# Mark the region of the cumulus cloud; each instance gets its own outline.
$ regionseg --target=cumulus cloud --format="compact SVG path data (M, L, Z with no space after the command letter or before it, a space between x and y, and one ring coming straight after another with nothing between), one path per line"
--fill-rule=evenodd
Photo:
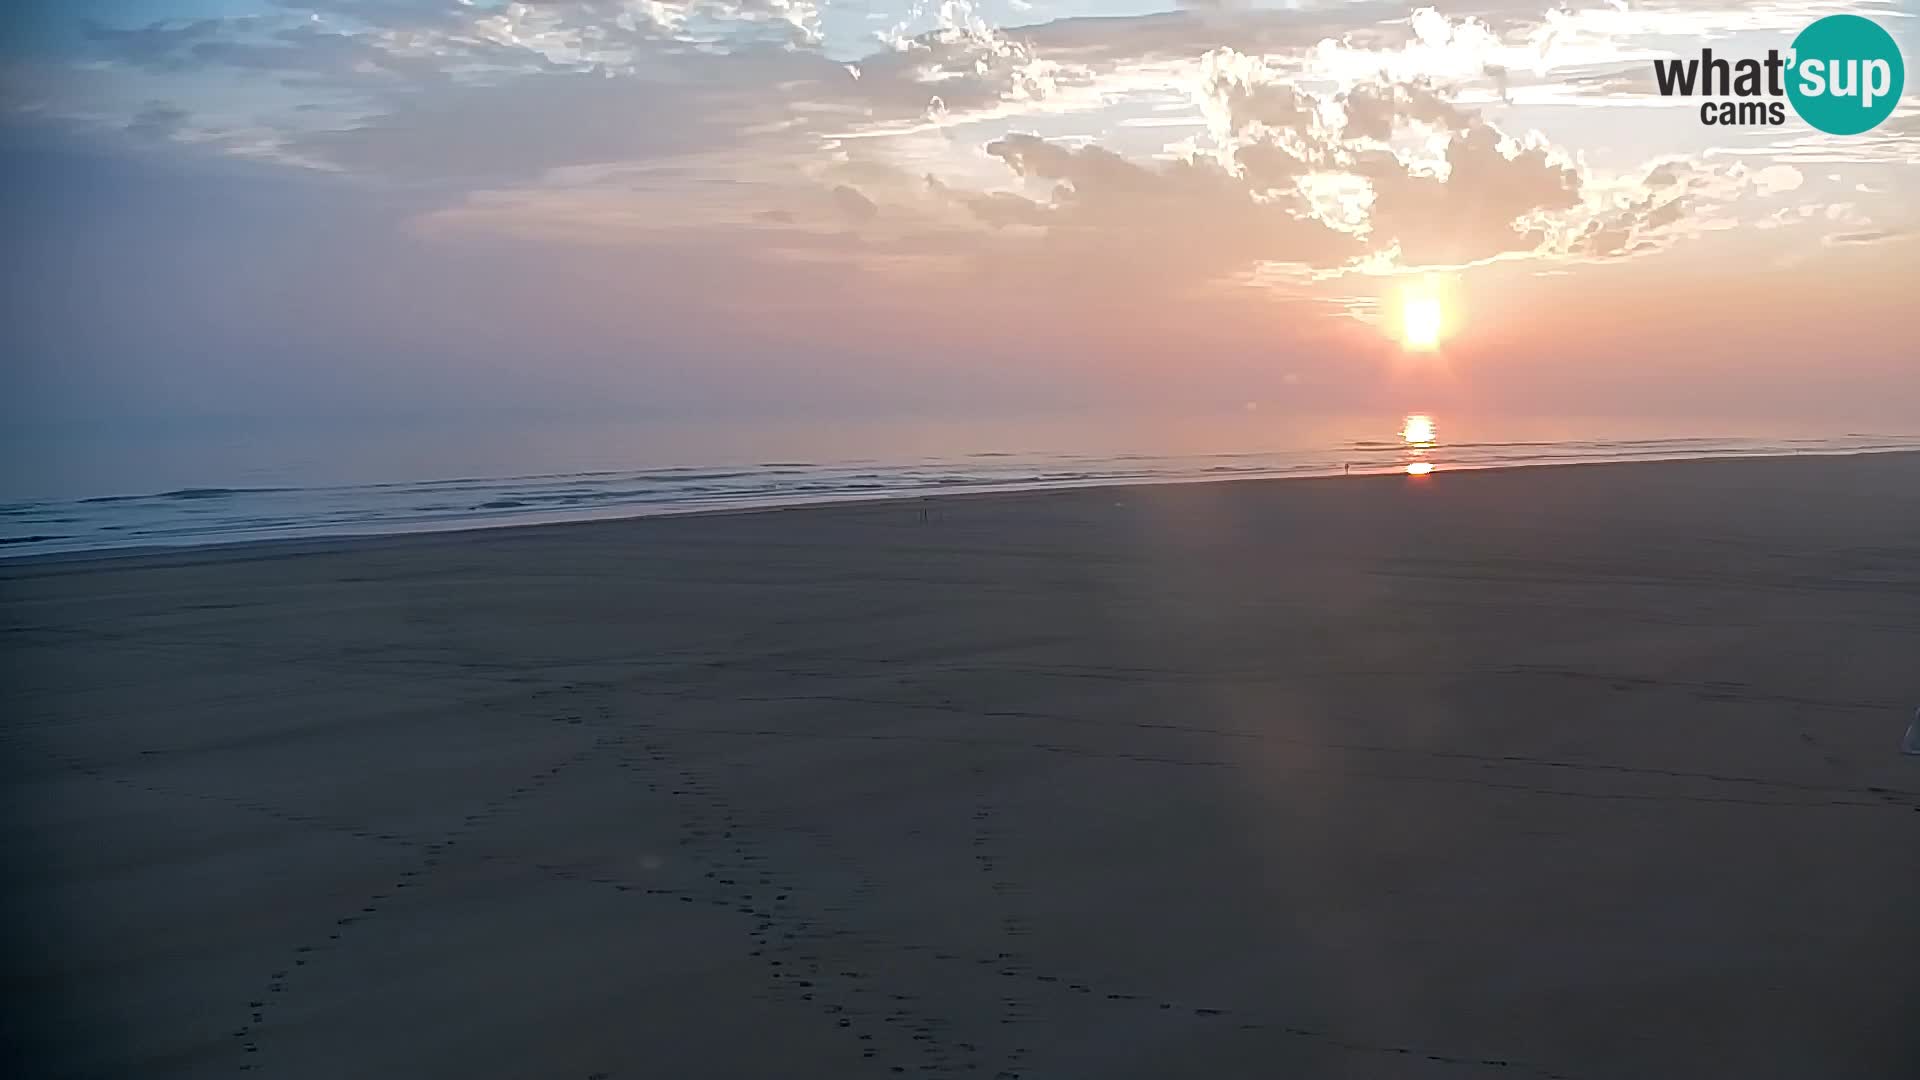
M1357 85L1340 99L1346 116L1346 124L1342 134L1348 140L1368 138L1384 142L1390 138L1396 121L1412 120L1448 130L1466 130L1470 125L1470 114L1452 105L1426 79L1416 79L1403 84L1377 83Z
M1546 239L1545 227L1523 224L1532 216L1571 210L1581 204L1581 178L1574 168L1555 160L1543 146L1504 148L1502 134L1486 124L1474 124L1448 142L1445 176L1413 172L1385 154L1368 155L1358 169L1374 187L1371 221L1376 244L1390 240L1398 248L1402 262L1414 265L1467 263L1506 253L1537 249Z
M966 204L985 220L1047 225L1086 247L1099 232L1115 247L1174 232L1214 253L1209 265L1185 259L1192 268L1227 277L1270 262L1330 270L1372 255L1390 256L1401 266L1454 266L1547 247L1557 218L1575 215L1583 208L1582 174L1569 158L1535 138L1512 140L1421 76L1398 82L1376 77L1339 90L1306 90L1266 59L1218 48L1202 58L1196 95L1212 130L1216 149L1152 164L1137 163L1106 147L1012 134L985 147L1018 177L1055 184L1048 198L1027 206L1001 199L972 198ZM1425 158L1408 144L1415 134L1420 148L1440 147L1438 158Z
M1804 178L1795 170L1772 167L1756 170L1739 161L1707 161L1680 159L1657 162L1638 177L1623 178L1605 191L1589 195L1587 220L1573 229L1559 232L1552 249L1565 254L1605 259L1658 252L1682 239L1734 225L1729 209L1749 197L1764 197L1797 189ZM1765 231L1810 219L1817 207L1782 208L1752 223Z
M1799 170L1789 165L1773 165L1758 170L1753 177L1754 188L1759 196L1764 197L1796 190L1802 186L1805 177Z
M1257 126L1279 129L1304 129L1314 118L1313 100L1266 66L1264 60L1227 48L1211 50L1202 58L1199 97L1213 124L1230 135L1240 135Z
M1099 146L1069 147L1026 134L1013 134L986 146L986 153L1002 160L1018 176L1055 185L1032 219L1048 226L1054 242L1084 253L1110 252L1151 259L1164 268L1212 274L1246 270L1259 261L1315 267L1336 266L1358 253L1353 239L1311 218L1297 201L1259 200L1242 179L1207 159L1182 159L1149 166L1135 163Z
M864 57L823 41L817 5L803 0L532 0L501 6L453 0L282 0L264 15L86 30L95 55L157 77L222 70L310 92L309 112L221 129L195 111L195 144L444 192L468 220L502 220L510 208L566 206L569 221L589 212L633 216L652 196L622 187L631 167L687 168L712 191L688 196L754 226L845 224L902 231L924 218L926 243L967 251L952 231L964 224L1061 253L1144 252L1196 280L1230 279L1274 263L1319 271L1457 266L1531 253L1556 258L1611 256L1665 244L1738 192L1763 197L1793 190L1794 168L1755 169L1728 194L1689 188L1699 171L1669 165L1637 177L1602 176L1501 110L1546 85L1605 90L1645 69L1618 40L1631 21L1608 5L1496 2L1465 18L1384 5L1361 19L1341 6L1255 10L1233 5L1118 19L1057 19L1015 29L996 26L969 0L919 4ZM1168 113L1122 119L1119 129L1193 123L1196 134L1169 148L1102 133L1101 110L1155 96ZM178 135L187 116L150 104L117 125L150 141ZM779 176L787 221L715 192ZM843 172L863 161L891 166L913 181L924 200ZM1671 4L1640 21L1669 33L1713 21ZM1891 123L1881 137L1849 143L1848 153L1887 155L1913 134ZM1727 26L1768 27L1786 16L1773 12L1732 17ZM1082 134L1042 140L1024 128Z

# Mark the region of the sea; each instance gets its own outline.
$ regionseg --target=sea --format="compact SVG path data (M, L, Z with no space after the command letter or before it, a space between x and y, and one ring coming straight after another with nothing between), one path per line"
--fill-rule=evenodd
M1490 424L1410 412L1392 416L1312 422L1241 415L1169 423L1045 422L1023 424L897 423L888 427L822 422L726 426L634 422L426 425L407 431L301 433L245 431L138 440L109 436L44 446L0 477L0 558L83 552L123 552L264 540L377 535L868 500L1106 485L1402 473L1437 476L1457 470L1600 462L1920 450L1920 433L1757 434L1729 424L1711 434L1650 434L1640 425L1577 422Z

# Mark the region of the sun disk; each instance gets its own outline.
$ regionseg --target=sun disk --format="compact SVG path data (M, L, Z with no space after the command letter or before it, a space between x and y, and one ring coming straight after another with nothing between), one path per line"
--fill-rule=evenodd
M1408 348L1423 351L1432 350L1438 347L1444 328L1444 313L1440 300L1430 296L1411 296L1405 300L1402 311L1403 341Z

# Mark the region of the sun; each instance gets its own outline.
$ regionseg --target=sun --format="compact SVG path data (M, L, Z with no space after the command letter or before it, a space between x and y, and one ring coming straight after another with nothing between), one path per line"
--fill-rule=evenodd
M1460 334L1467 321L1465 284L1457 274L1425 273L1392 281L1377 297L1377 327L1389 340L1398 338L1405 371L1443 370L1448 366L1452 350L1449 344Z
M1444 328L1444 312L1440 300L1431 296L1410 295L1404 299L1402 310L1402 334L1404 343L1408 349L1424 351L1434 350L1438 347Z

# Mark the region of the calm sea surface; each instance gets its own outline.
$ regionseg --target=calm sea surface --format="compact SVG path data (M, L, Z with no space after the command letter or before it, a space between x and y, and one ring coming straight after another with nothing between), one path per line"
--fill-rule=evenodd
M555 424L365 432L195 434L192 438L72 441L16 457L0 491L0 557L286 538L393 533L865 499L1108 484L1437 471L1541 464L1920 449L1920 435L1726 432L1661 436L1585 420L1493 426L1415 414L1337 423L1234 416L1177 422L1031 422L1024 424L769 425Z

